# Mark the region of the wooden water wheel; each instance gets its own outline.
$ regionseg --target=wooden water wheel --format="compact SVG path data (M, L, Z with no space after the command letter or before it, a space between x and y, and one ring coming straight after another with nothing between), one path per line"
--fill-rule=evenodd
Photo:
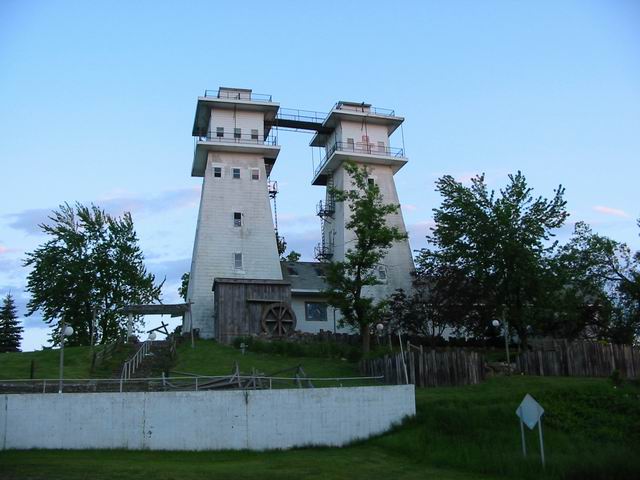
M296 318L295 314L289 305L284 303L272 303L264 306L261 323L263 331L269 335L279 337L291 335L295 330L296 324Z

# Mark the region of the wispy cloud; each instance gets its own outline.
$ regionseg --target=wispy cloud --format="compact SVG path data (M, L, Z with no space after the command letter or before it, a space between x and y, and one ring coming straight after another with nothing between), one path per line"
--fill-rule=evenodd
M179 283L182 275L190 270L191 258L181 258L179 259L172 259L147 261L146 264L147 269L156 276L156 281L162 281L165 277L167 284L174 284Z
M471 184L471 180L476 177L480 173L474 173L464 172L466 173L461 173L454 176L455 180L461 183L466 184Z
M432 218L427 220L419 221L408 225L407 228L410 232L425 232L425 235L430 232L430 229L435 226L435 222Z
M310 261L314 260L313 251L314 253L314 247L320 240L320 229L319 228L310 229L302 231L293 231L287 230L283 231L284 236L287 243L287 253L291 251L295 251L301 254L303 261Z
M409 212L413 212L417 210L418 208L416 205L412 204L402 204L402 210Z
M48 216L51 215L51 209L29 209L19 212L3 216L9 220L8 225L17 230L21 230L29 234L36 234L40 233L40 229L38 225L45 224L49 222Z
M614 216L622 218L629 218L632 216L623 210L600 205L598 206L594 206L593 209L595 211L607 215Z
M509 173L515 173L515 171L511 171L503 168L498 168L494 169L490 169L477 171L470 171L466 170L462 171L449 171L431 172L430 175L437 180L445 175L449 175L453 176L455 180L466 185L470 185L472 179L482 174L485 174L485 182L487 185L491 185L497 182L500 183L506 181Z
M156 195L147 197L136 195L131 195L121 192L113 193L100 199L82 203L93 203L113 215L121 215L126 212L130 212L135 215L142 216L164 213L170 210L180 209L197 208L200 195L200 186L180 189L162 191ZM38 225L48 223L52 211L55 207L50 208L28 209L20 212L4 215L10 227L31 234L40 234L41 230Z
M317 224L319 230L319 220L317 216L312 214L303 214L303 215L284 212L285 213L278 213L278 221L280 225L285 225L288 227L297 227L302 226L307 227L314 224Z

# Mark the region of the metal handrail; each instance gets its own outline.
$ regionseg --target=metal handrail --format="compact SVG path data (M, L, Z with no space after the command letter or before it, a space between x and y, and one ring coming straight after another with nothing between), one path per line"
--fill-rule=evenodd
M341 151L377 155L392 157L404 157L404 149L400 148L385 146L381 146L370 143L359 143L337 142L328 148L326 153L319 164L316 168L315 173L316 175L323 168L331 156L337 151Z
M204 97L212 98L231 99L238 100L257 101L272 102L272 95L266 94L262 94L250 92L237 92L231 91L211 90L207 89L204 93Z
M233 132L224 132L222 136L219 136L217 132L210 131L204 136L196 136L197 141L217 142L224 143L238 143L249 144L266 145L277 146L277 136L271 135L264 137L262 135L246 134L237 134Z
M334 246L333 241L327 242L322 241L315 245L314 250L314 257L319 261L328 260L333 256Z
M335 211L335 201L326 201L320 200L316 207L316 214L321 217L328 216L332 215Z
M321 112L294 109L280 108L276 116L276 119L283 119L304 121L308 121L318 123L322 123L326 118L328 114Z
M230 375L181 375L183 376L147 377L141 377L132 379L136 381L162 381L163 377L166 380L181 380L198 378L203 379L221 379L228 378ZM320 381L349 381L379 379L384 376L357 376L355 377L304 377L305 380ZM94 382L117 383L121 381L116 378L65 378L65 382ZM35 379L0 379L0 384L7 383L20 382L29 383L27 382L38 383L45 381L58 382L60 378L37 378ZM287 377L260 375L241 375L238 377L242 379L259 378L263 379L284 380L290 381L296 377Z
M66 387L86 385L93 388L94 392L100 391L98 388L100 384L107 386L112 385L122 393L127 382L134 384L146 383L145 391L152 387L157 387L166 390L204 390L212 388L212 384L206 382L213 382L218 387L222 386L235 389L248 390L256 389L260 385L264 388L272 389L277 383L289 385L293 382L297 383L299 389L305 382L309 387L313 387L312 382L332 382L337 383L339 387L343 387L343 382L381 381L385 376L331 377L301 377L297 376L289 377L263 375L259 374L249 375L235 375L204 376L204 375L148 377L122 379L107 378L93 379L75 379L71 378L65 379ZM53 390L57 393L58 379L48 379L14 379L0 380L0 387L18 383L31 385L39 389L42 384L42 393ZM171 383L181 381L187 383Z
M152 341L146 340L134 355L128 360L123 364L120 381L120 390L122 392L123 382L129 380L136 370L144 358L150 351Z
M364 104L359 111L355 105L346 106L341 102L337 102L331 110L337 110L350 111L358 113L366 113L384 116L395 117L395 111L391 109L388 109L370 106Z

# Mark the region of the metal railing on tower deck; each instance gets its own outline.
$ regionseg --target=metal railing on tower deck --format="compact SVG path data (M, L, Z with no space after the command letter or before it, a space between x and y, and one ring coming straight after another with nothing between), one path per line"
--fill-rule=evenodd
M395 111L391 109L380 108L371 106L367 104L346 104L339 102L334 105L333 110L351 111L359 113L368 113L376 115L384 116L388 116L392 117L395 116Z
M253 101L272 102L272 95L255 93L247 91L218 90L217 90L205 90L204 97L225 99Z
M277 136L271 135L264 136L254 133L246 134L231 132L215 132L208 132L206 136L200 136L194 137L199 141L227 143L252 144L277 146Z
M355 143L345 142L336 142L328 148L326 153L316 168L314 173L318 174L326 164L328 160L336 151L347 152L352 152L356 154L366 154L393 157L404 157L404 149L369 143L363 143L359 142Z

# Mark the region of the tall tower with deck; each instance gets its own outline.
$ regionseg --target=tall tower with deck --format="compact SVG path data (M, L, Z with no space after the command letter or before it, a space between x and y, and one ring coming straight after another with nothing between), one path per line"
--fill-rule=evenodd
M209 338L216 336L214 320L214 295L212 291L215 278L227 281L258 279L280 281L282 277L268 189L268 177L280 150L275 138L269 134L280 105L271 101L271 97L254 94L250 89L222 88L216 91L206 91L204 96L198 98L192 134L195 138L195 148L191 175L203 178L200 204L191 267L187 301L191 303L190 316L185 322L185 330L198 329L202 337Z
M377 109L368 104L341 101L336 104L322 123L323 129L318 131L311 141L311 146L324 147L325 155L315 170L312 185L326 186L326 199L318 205L317 212L321 219L322 229L321 242L316 246L315 255L320 261L342 261L354 240L354 233L345 227L350 217L348 205L334 201L330 192L331 187L344 190L353 189L352 180L344 168L344 163L349 160L367 168L369 175L368 181L377 183L385 202L399 204L399 200L393 176L408 162L403 149L390 147L390 137L405 120L390 110ZM407 240L394 243L378 267L377 272L381 284L367 289L366 294L375 298L385 298L399 288L409 291L411 287L411 272L415 269L409 244ZM388 223L399 228L401 232L407 232L401 211L388 217Z

